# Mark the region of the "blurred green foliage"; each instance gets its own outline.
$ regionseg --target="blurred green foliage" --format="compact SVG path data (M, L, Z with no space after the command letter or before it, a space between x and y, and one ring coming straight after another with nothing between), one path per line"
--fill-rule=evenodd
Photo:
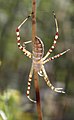
M26 119L27 120L32 120L32 115L29 113L27 113L21 112L20 105L20 100L21 96L19 92L20 91L9 89L1 95L0 93L0 110L2 110L5 114L7 118L7 120L21 120L22 117L22 120ZM0 120L2 120L1 118Z
M70 96L73 100L74 98L74 86L73 88L74 82L74 54L73 56L74 50L74 44L73 40L74 36L74 1L72 0L37 0L37 35L41 38L44 43L45 47L45 52L44 50L45 54L51 46L52 45L55 33L55 27L54 18L52 12L54 10L56 14L58 20L59 28L59 39L57 43L56 49L53 52L51 56L52 56L60 52L69 48L71 49L69 52L60 58L46 64L45 67L48 75L51 82L59 82L64 84L66 93L69 98ZM1 94L10 88L16 89L22 93L22 95L26 93L28 77L31 65L31 60L24 56L22 52L18 49L16 39L16 33L15 31L17 27L27 15L31 12L32 8L32 5L31 0L21 0L23 1L18 0L12 1L14 0L5 0L7 1L0 0L0 88ZM19 109L14 107L16 105L17 107L17 102L13 101L18 101L16 97L16 99L13 97L17 95L10 96L8 103L8 108L6 107L5 98L4 99L5 94L4 94L0 96L0 109L2 109L6 114L7 116L7 110L9 111L8 114L12 118L8 120L18 120L18 115L20 115L21 114ZM31 40L32 36L31 35L32 31L31 24L31 18L22 28L20 32L21 34L21 43L23 43L23 41ZM44 83L44 81L40 78L38 79L41 79L39 82L41 87L45 90L48 88ZM31 51L31 45L30 43L27 47L28 50ZM32 91L34 91L34 87L32 84ZM26 118L26 120L31 120L31 116L30 118ZM30 93L34 96L34 92ZM30 115L25 114L29 117ZM22 120L24 119L22 116Z

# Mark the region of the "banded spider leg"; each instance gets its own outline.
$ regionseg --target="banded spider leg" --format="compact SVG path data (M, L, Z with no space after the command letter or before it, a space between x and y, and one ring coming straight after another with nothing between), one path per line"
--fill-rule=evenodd
M71 49L67 49L67 50L56 55L47 59L43 61L43 64L47 63L47 62L55 59L58 58L70 50Z
M32 100L29 95L30 93L31 84L33 72L33 66L32 64L29 76L28 82L27 95L28 99L32 102L36 103L36 101Z
M30 58L32 58L32 53L25 49L25 45L29 43L31 43L31 41L27 41L22 44L24 45L21 45L21 41L19 40L21 40L20 35L20 29L25 22L31 17L32 13L17 27L16 31L17 39L17 43L18 47L24 54ZM33 65L32 65L29 76L28 83L27 93L26 94L28 98L30 101L35 103L36 101L33 100L29 97L31 84L33 71Z
M56 33L54 39L53 44L46 54L43 58L43 60L44 60L51 54L55 47L59 36L58 29L58 24L55 13L54 14L54 10L53 13L55 21L56 29Z
M29 51L25 49L25 45L31 42L31 41L24 42L22 46L21 43L20 38L21 40L20 35L20 29L25 22L30 18L32 13L20 24L17 28L16 31L17 38L17 42L18 48L22 51L23 51L24 54L30 58L32 57L32 55Z
M50 89L52 90L59 93L65 93L62 89L64 88L55 88L51 83L49 80L49 79L45 70L44 66L42 65L43 76L46 83L47 83L48 87L52 88Z

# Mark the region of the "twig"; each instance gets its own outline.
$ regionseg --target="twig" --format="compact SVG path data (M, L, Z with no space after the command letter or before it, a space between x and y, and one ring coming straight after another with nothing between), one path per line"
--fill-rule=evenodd
M40 97L39 87L38 82L38 74L36 70L34 68L34 83L36 94L36 102L38 115L38 120L42 120L42 114L41 110ZM36 0L32 0L32 14L33 12L32 17L32 42L34 46L34 42L36 34Z

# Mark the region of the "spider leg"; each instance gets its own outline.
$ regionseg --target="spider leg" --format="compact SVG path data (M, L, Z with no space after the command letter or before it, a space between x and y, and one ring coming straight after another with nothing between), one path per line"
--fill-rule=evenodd
M25 50L26 44L33 42L31 41L25 41L27 42L23 42L23 50L24 48Z
M23 51L24 54L30 58L32 57L32 54L27 50L25 48L22 44L21 46L20 37L20 29L25 22L30 18L32 13L20 24L17 28L16 31L17 38L17 42L18 48L22 51ZM30 43L30 41L26 42L23 43L25 44Z
M38 75L42 77L43 75L42 70L41 69L38 73Z
M64 88L55 88L51 83L49 80L49 79L45 70L44 66L42 64L42 70L44 75L44 79L48 86L48 87L52 88L50 89L52 90L59 93L65 93L62 89Z
M44 62L43 60L43 64L47 63L47 62L55 59L58 58L70 50L70 49L67 50L54 56L45 60Z
M25 45L32 42L33 41L27 41L23 43L25 44Z
M27 93L26 94L29 100L32 102L36 103L36 101L32 100L29 95L30 93L31 84L33 72L33 65L32 65L29 76L28 82Z
M56 33L54 39L53 44L49 50L43 58L44 61L50 54L50 52L51 54L54 49L56 45L59 34L58 33L58 25L55 13L54 14L54 10L53 13L55 21L56 29Z

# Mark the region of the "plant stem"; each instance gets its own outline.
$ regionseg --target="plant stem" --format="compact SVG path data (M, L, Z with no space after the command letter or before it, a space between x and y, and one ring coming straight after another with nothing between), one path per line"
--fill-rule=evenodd
M38 115L38 120L42 120L42 114L41 110L40 97L39 87L38 80L38 74L36 70L34 68L34 83L36 95L36 102ZM32 13L33 11L32 18L32 42L34 46L34 42L36 34L36 0L32 0Z

